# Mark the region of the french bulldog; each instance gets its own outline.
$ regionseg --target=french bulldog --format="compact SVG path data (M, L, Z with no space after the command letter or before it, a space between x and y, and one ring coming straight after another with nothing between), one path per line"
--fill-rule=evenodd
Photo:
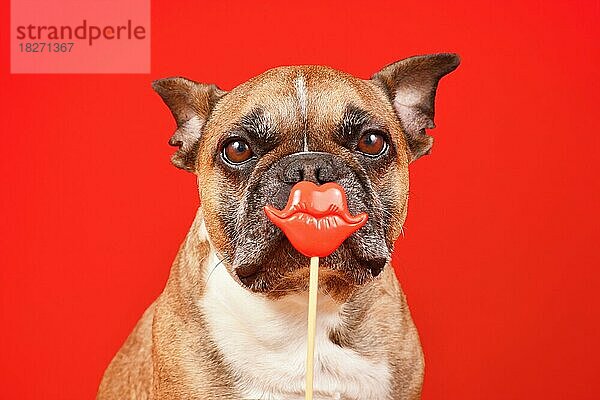
M271 69L227 92L216 87L179 77L156 80L152 86L171 111L178 127L168 143L178 148L172 156L172 164L197 175L201 205L174 262L164 291L148 308L106 370L97 395L98 400L155 399L304 399L309 259L297 251L278 227L268 220L263 209L267 205L284 208L292 187L302 180L319 185L334 181L344 189L351 215L366 211L369 220L320 263L314 387L314 399L375 400L420 399L425 364L420 342L402 290L390 264L393 247L405 221L409 191L409 163L430 152L433 140L425 131L434 127L434 101L439 80L459 65L458 55L445 53L407 58L389 65L366 80L323 66L288 66Z

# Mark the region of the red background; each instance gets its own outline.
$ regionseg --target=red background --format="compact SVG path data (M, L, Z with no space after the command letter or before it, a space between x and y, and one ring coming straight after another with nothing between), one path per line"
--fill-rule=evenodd
M141 314L163 288L173 258L191 222L198 203L194 177L169 165L167 140L175 126L170 115L149 84L152 79L180 74L229 89L272 66L301 63L327 64L365 78L391 61L415 54L444 51L459 52L463 61L458 70L443 80L438 94L434 152L411 166L411 197L405 237L398 241L395 264L422 338L427 364L423 399L598 399L600 258L598 254L599 187L597 177L600 156L598 120L599 1L568 1L348 2L300 4L268 2L252 6L242 2L155 1L152 5L152 73L148 75L9 75L8 6L3 6L0 71L2 108L0 258L0 399L92 399L104 369Z

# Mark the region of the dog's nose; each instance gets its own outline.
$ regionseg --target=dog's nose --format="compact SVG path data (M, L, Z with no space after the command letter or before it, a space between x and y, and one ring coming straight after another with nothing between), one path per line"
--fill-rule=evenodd
M281 173L281 180L286 183L293 184L303 181L309 181L318 184L323 184L329 182L335 182L338 178L338 172L334 165L333 155L328 153L318 152L307 152L303 153L298 153L287 156L282 160Z

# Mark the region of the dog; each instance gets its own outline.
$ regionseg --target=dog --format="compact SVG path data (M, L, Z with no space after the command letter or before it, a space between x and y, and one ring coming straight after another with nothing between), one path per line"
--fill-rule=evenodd
M226 92L216 86L177 77L155 81L152 86L169 108L178 127L168 143L178 148L172 156L172 164L197 175L201 204L192 225L176 257L165 290L146 311L108 367L99 388L97 400L152 399L304 399L309 259L295 250L282 232L262 212L265 205L283 208L294 184L305 180L319 185L334 181L346 191L350 213L368 212L368 222L330 255L321 259L316 341L314 399L375 400L420 399L425 364L419 338L402 291L390 263L393 246L403 228L409 194L409 163L430 152L433 140L425 131L434 127L434 101L439 80L460 65L458 55L443 53L408 58L388 65L366 81L324 66L288 66L271 69Z

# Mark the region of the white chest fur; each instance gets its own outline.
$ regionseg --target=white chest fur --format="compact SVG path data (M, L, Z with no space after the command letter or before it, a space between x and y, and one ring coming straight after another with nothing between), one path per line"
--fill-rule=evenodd
M288 400L304 399L307 317L307 295L289 296L281 300L273 301L251 293L239 286L229 274L224 266L220 264L206 282L206 292L200 305L206 317L213 339L236 375L237 383L243 399ZM314 389L316 399L341 399L382 400L387 398L389 392L390 372L386 360L370 361L354 351L334 344L328 338L329 329L341 323L338 313L339 307L326 297L320 296L317 322ZM209 262L209 269L218 262L213 253Z

